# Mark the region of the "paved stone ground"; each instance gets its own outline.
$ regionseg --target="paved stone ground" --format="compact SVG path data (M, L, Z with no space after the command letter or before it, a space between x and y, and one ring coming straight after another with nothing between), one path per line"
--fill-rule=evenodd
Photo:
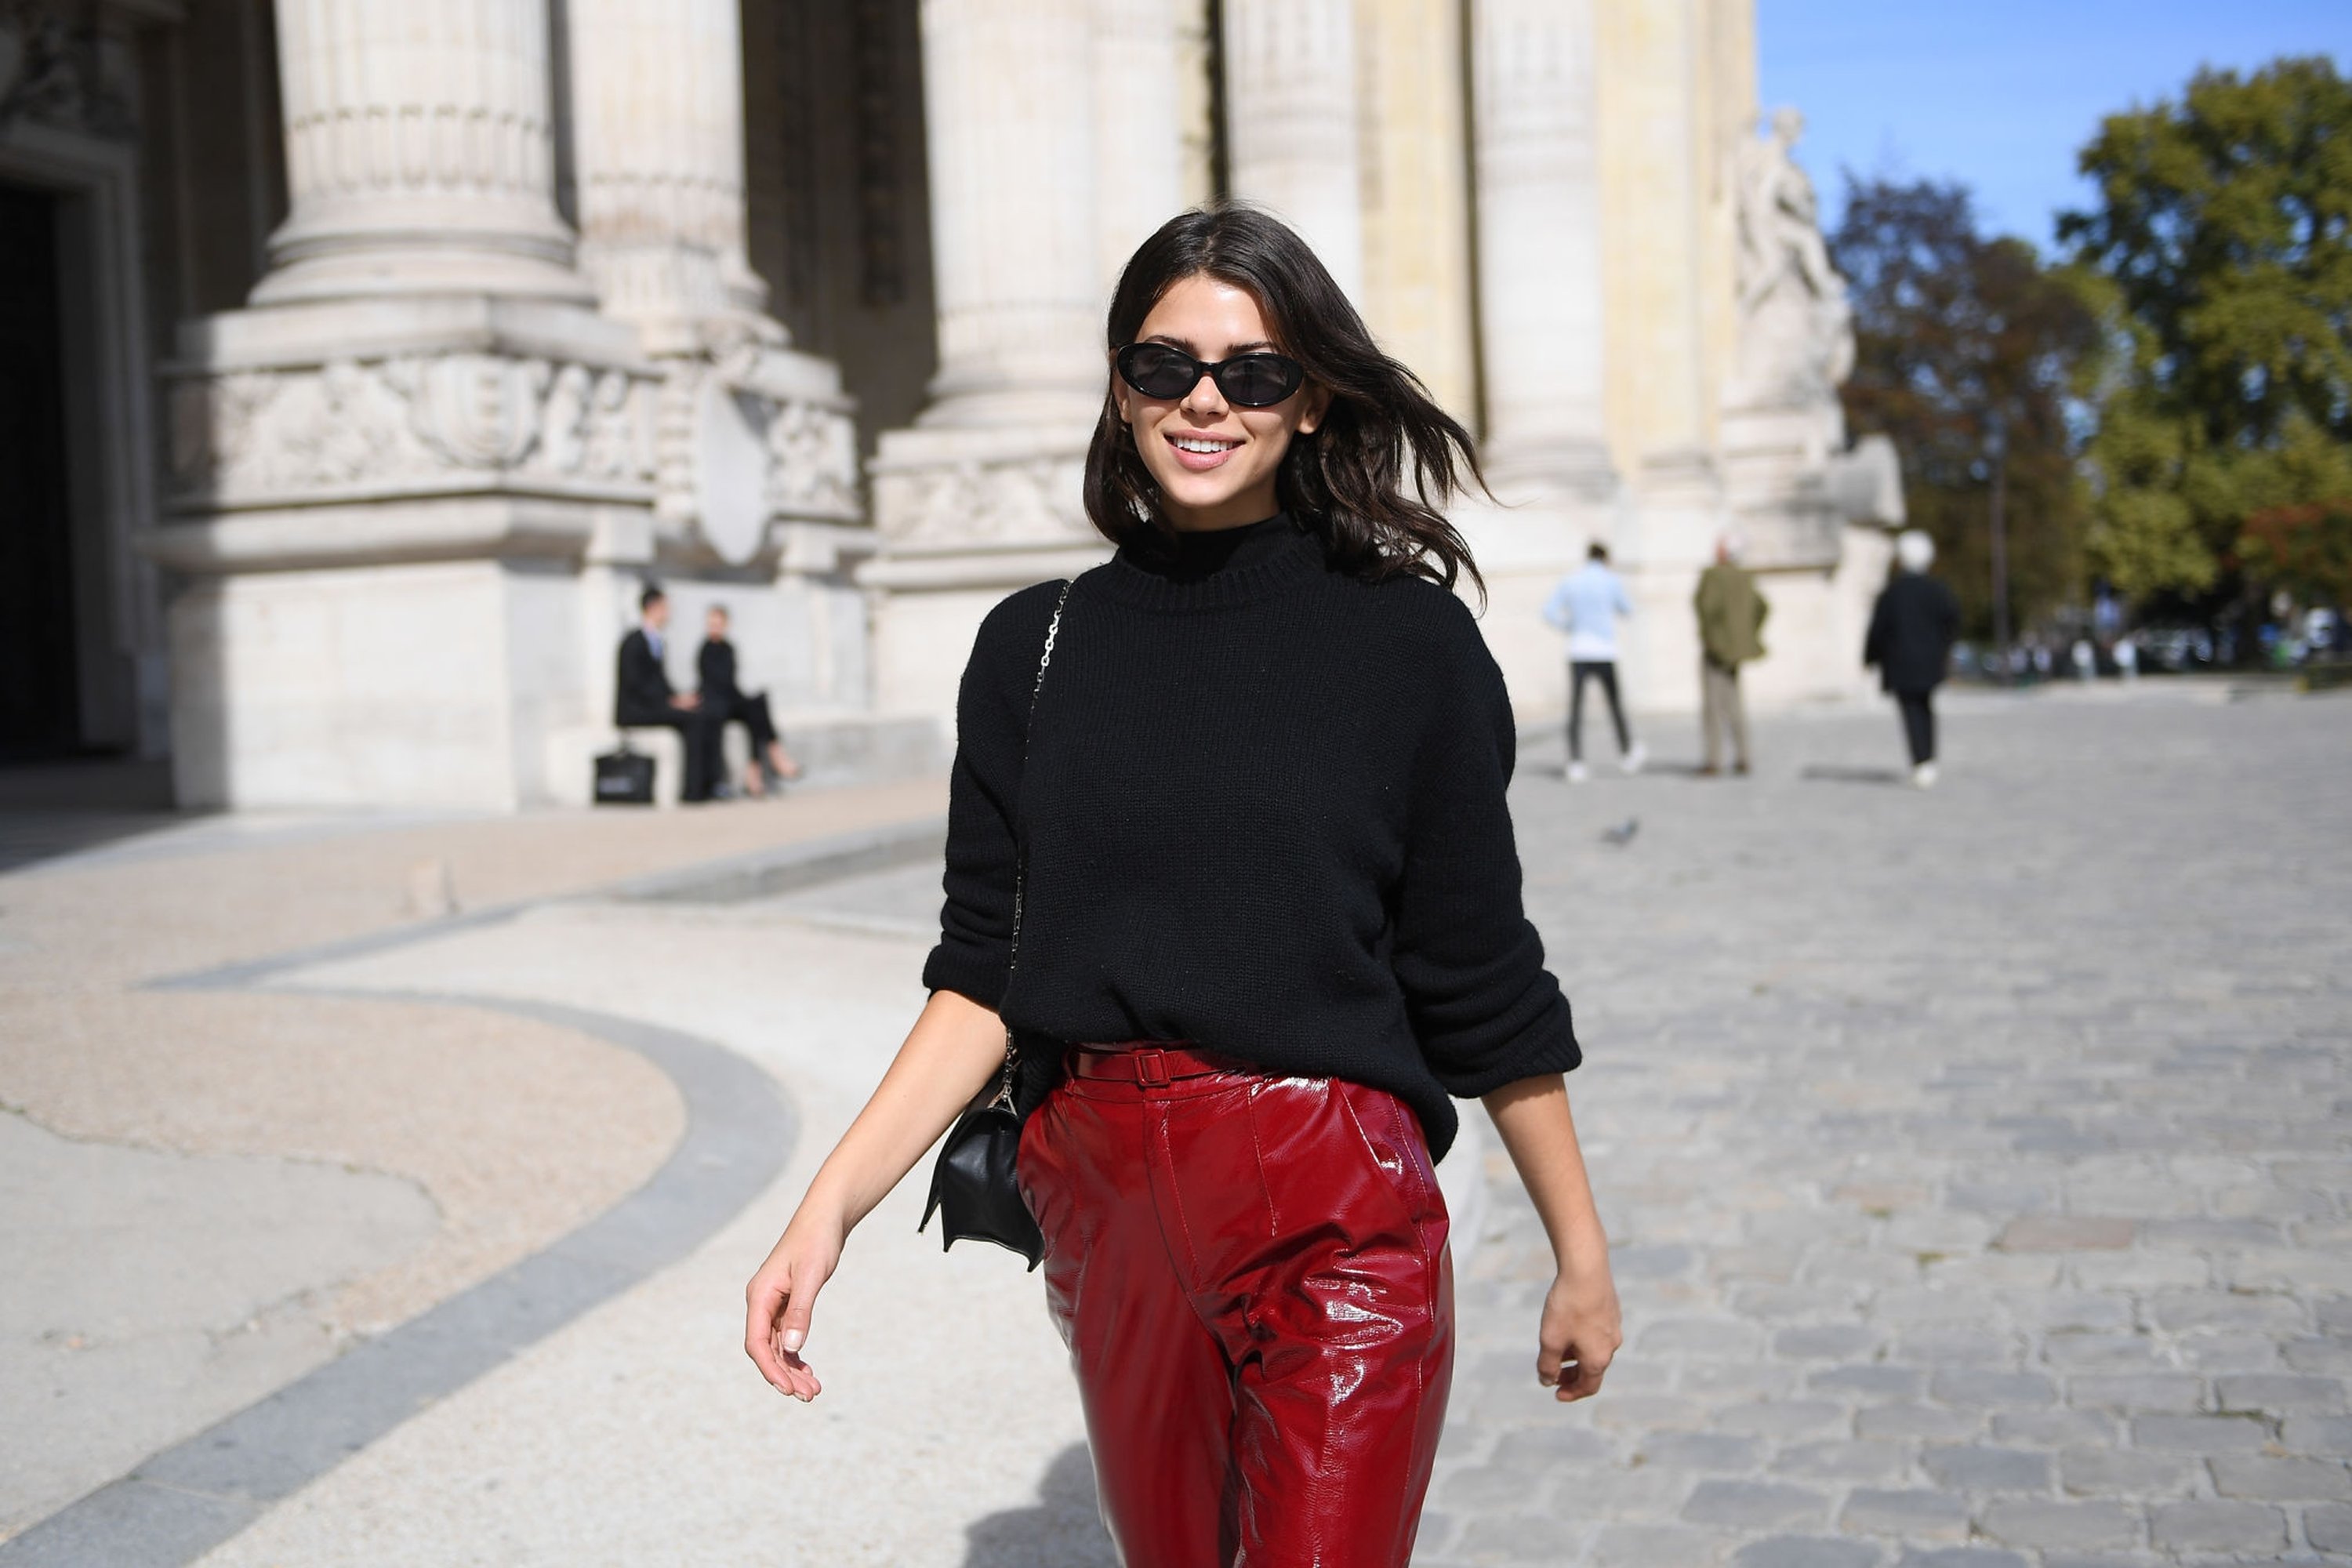
M90 810L29 809L22 799L39 780L0 769L0 1562L18 1532L139 1463L606 1213L661 1165L679 1136L683 1109L670 1079L638 1055L545 1018L421 1000L156 989L172 976L270 960L327 943L431 935L488 910L555 900L724 859L732 865L939 813L944 780L792 793L783 801L691 810L458 816L264 814L178 816L145 811L116 770L68 769ZM530 1000L565 1002L569 986Z
M2153 685L2130 700L2079 694L1953 703L1946 785L1924 796L1897 786L1893 714L1769 721L1756 779L1704 783L1675 771L1565 786L1554 742L1531 743L1515 798L1535 914L1576 1003L1591 1060L1572 1082L1624 1285L1631 1342L1600 1401L1563 1411L1533 1384L1533 1322L1549 1262L1507 1168L1490 1168L1485 1234L1463 1273L1462 1367L1420 1563L1708 1568L2057 1568L2352 1561L2352 1121L2343 781L2352 774L2352 698L2213 702ZM1070 1391L1030 1278L1006 1258L940 1255L913 1233L914 1184L868 1229L824 1308L825 1403L780 1411L735 1346L741 1278L911 1017L934 881L900 870L722 910L665 902L572 903L282 977L267 1000L292 1007L326 990L548 998L667 1021L733 1047L776 1074L804 1119L792 1170L697 1254L442 1401L280 1505L208 1563L770 1562L839 1567L1107 1568ZM115 889L50 879L12 886L22 958L148 907ZM177 962L223 962L191 933L167 933ZM1696 752L1685 724L1648 735L1666 759ZM373 850L395 889L410 848Z
M1515 798L1534 912L1574 999L1589 1064L1570 1080L1616 1250L1630 1341L1600 1400L1563 1412L1532 1383L1533 1328L1550 1259L1517 1184L1494 1172L1485 1243L1463 1280L1461 1375L1420 1560L1426 1564L1637 1564L1665 1568L2119 1568L2122 1564L2352 1562L2352 976L2345 917L2352 903L2352 700L2273 698L2222 704L2178 688L2132 698L1960 699L1947 721L1945 784L1926 795L1895 785L1895 716L1768 725L1756 780L1559 780L1558 748L1530 749ZM1693 739L1660 724L1653 746L1691 753ZM1640 827L1622 849L1601 836L1633 816Z

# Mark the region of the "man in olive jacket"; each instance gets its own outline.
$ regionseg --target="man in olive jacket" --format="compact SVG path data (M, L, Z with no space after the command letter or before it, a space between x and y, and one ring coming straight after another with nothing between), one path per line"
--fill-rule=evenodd
M1705 758L1702 775L1720 773L1719 733L1727 728L1731 731L1735 773L1748 774L1750 765L1748 725L1738 679L1738 667L1765 654L1759 633L1769 609L1750 574L1738 563L1739 548L1736 541L1726 537L1717 542L1716 563L1701 574L1695 599L1702 645L1702 719Z

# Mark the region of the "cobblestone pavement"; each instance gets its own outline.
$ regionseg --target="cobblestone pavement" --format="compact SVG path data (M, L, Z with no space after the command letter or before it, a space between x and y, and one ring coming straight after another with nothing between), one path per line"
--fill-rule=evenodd
M2352 904L2352 700L2273 697L2226 704L2174 691L1957 701L1947 718L1945 783L1928 795L1897 786L1894 714L1767 724L1753 781L1659 775L1562 784L1557 749L1530 746L1515 798L1533 911L1574 1000L1589 1062L1570 1081L1615 1247L1629 1341L1601 1399L1563 1410L1533 1384L1533 1324L1551 1265L1531 1210L1505 1168L1492 1168L1486 1238L1463 1279L1460 1373L1420 1563L1765 1568L2120 1568L2120 1564L2352 1562L2352 1001L2345 915ZM1696 749L1662 722L1653 747ZM1602 833L1640 821L1622 848Z

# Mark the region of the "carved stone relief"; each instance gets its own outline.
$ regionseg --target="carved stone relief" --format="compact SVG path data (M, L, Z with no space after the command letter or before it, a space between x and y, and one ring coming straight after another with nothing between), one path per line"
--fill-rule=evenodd
M65 0L0 0L0 130L21 120L119 140L135 135L131 59L127 41L100 24L100 7L91 3L69 4Z
M1024 544L1060 545L1096 538L1080 504L1084 456L1046 456L1001 464L969 460L876 474L877 525L893 550L916 552Z
M173 392L173 483L184 501L229 505L296 498L317 489L435 488L495 474L533 475L629 487L649 479L644 417L649 385L624 370L479 353L450 353L336 360L313 367L247 371L179 381Z
M313 366L242 371L179 380L172 393L173 479L183 510L257 506L378 489L400 494L543 479L561 490L660 501L662 515L685 528L710 519L726 536L708 541L731 560L756 553L770 517L856 521L859 510L854 426L844 410L804 399L778 397L736 384L705 361L673 362L659 379L627 369L475 352L341 359ZM737 426L731 433L716 428L723 415Z
M848 521L858 516L856 439L854 424L848 414L805 402L788 402L776 405L767 426L767 444L770 458L767 503L772 513L796 516L833 516Z
M764 373L767 362L754 345L719 353L716 363L698 359L667 362L658 401L656 514L675 533L696 528L722 559L740 563L763 548L765 521L794 518L853 523L861 520L854 422L845 408L804 397L782 395Z

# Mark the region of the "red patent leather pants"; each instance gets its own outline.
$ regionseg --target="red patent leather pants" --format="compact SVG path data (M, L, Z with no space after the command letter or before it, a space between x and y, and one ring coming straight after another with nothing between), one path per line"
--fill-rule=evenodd
M1391 1094L1342 1082L1215 1069L1175 1077L1209 1061L1179 1050L1110 1052L1072 1051L1073 1074L1026 1122L1019 1160L1022 1188L1043 1229L1048 1301L1077 1372L1105 1521L1127 1568L1405 1568L1410 1556L1444 1416L1454 1350L1448 1219L1414 1113Z

